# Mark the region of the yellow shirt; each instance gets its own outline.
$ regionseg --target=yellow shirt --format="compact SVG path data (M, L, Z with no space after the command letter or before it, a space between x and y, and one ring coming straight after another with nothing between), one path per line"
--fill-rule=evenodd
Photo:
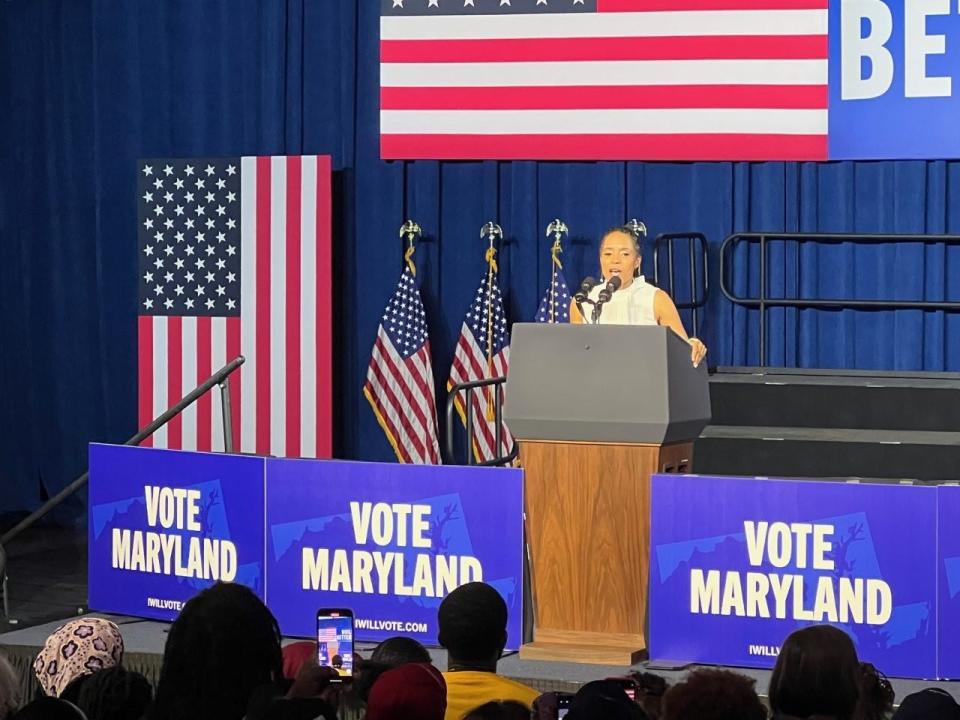
M530 687L493 673L478 671L458 671L442 673L447 686L447 703L445 720L461 720L467 713L484 704L493 701L514 700L530 708L533 702L542 693Z

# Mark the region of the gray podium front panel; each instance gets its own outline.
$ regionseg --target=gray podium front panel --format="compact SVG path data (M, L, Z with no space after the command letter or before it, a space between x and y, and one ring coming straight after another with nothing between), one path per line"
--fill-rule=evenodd
M690 359L690 346L668 328L647 326L516 323L512 330L504 419L517 439L662 444L696 439L711 417L706 365L694 369Z

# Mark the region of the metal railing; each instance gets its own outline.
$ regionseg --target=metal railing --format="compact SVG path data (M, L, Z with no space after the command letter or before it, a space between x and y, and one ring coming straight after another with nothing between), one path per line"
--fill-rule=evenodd
M466 440L465 451L468 465L493 466L507 465L518 457L519 447L515 440L509 453L483 462L477 462L473 452L475 433L473 414L470 410L474 392L479 388L494 387L494 402L495 446L498 453L503 445L502 431L503 427L502 414L504 377L496 377L453 385L448 394L446 404L446 431L445 454L447 464L456 464L455 439L454 441L456 401L461 392L465 394L465 401L463 405L466 428Z
M661 248L666 247L667 262L666 291L674 301L678 310L691 310L691 324L692 336L699 336L700 312L706 305L709 293L708 248L706 235L698 232L683 232L681 233L662 233L656 236L653 243L654 284L660 288ZM676 291L676 279L675 244L679 241L687 241L688 275L690 290L690 301L678 302Z
M189 393L173 406L156 418L152 422L125 441L123 445L136 446L149 437L218 384L221 389L221 403L223 415L224 446L226 452L233 452L229 376L245 362L245 358L241 355L232 360ZM0 537L0 600L4 618L9 616L6 564L8 555L3 548L19 535L37 522L85 485L89 479L89 469L81 475Z
M759 309L759 367L765 367L767 360L767 309L773 307L821 308L865 310L915 310L960 311L960 302L955 301L835 298L802 298L770 297L768 293L769 284L768 247L769 242L793 242L801 245L808 243L835 245L850 243L873 245L888 243L918 243L951 246L960 245L960 235L902 234L796 233L735 233L726 238L721 245L719 260L721 293L731 302L737 305ZM739 243L755 244L759 246L759 297L745 297L735 294L731 287L731 278L733 263L733 251ZM797 260L797 273L800 268Z

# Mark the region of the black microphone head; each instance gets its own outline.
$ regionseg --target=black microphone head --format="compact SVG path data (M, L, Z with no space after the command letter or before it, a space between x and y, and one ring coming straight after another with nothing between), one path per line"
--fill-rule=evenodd
M621 287L622 283L620 276L614 275L607 284L607 288L614 292L618 290Z
M598 282L594 277L589 276L583 280L578 290L574 295L574 299L582 303L587 297L589 293Z

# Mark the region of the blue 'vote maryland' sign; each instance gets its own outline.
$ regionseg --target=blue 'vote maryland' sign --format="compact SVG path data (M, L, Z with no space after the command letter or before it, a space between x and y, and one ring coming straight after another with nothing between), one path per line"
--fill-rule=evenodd
M358 639L377 640L403 633L429 645L437 642L436 612L443 598L461 584L483 580L499 591L508 607L508 648L518 648L522 640L523 556L523 473L520 469L408 465L312 460L293 460L93 444L90 448L89 556L89 605L96 610L167 620L174 619L191 596L218 581L242 583L254 590L270 607L286 635L312 636L318 608L343 607L354 609Z
M938 608L938 568L949 578L953 573L952 558L944 565L937 552L944 530L937 523L938 487L718 477L657 475L653 477L650 588L650 654L655 658L749 667L772 667L785 638L793 631L814 623L839 626L853 639L861 660L872 662L890 676L929 678L938 677ZM960 500L960 488L949 488L955 500Z

